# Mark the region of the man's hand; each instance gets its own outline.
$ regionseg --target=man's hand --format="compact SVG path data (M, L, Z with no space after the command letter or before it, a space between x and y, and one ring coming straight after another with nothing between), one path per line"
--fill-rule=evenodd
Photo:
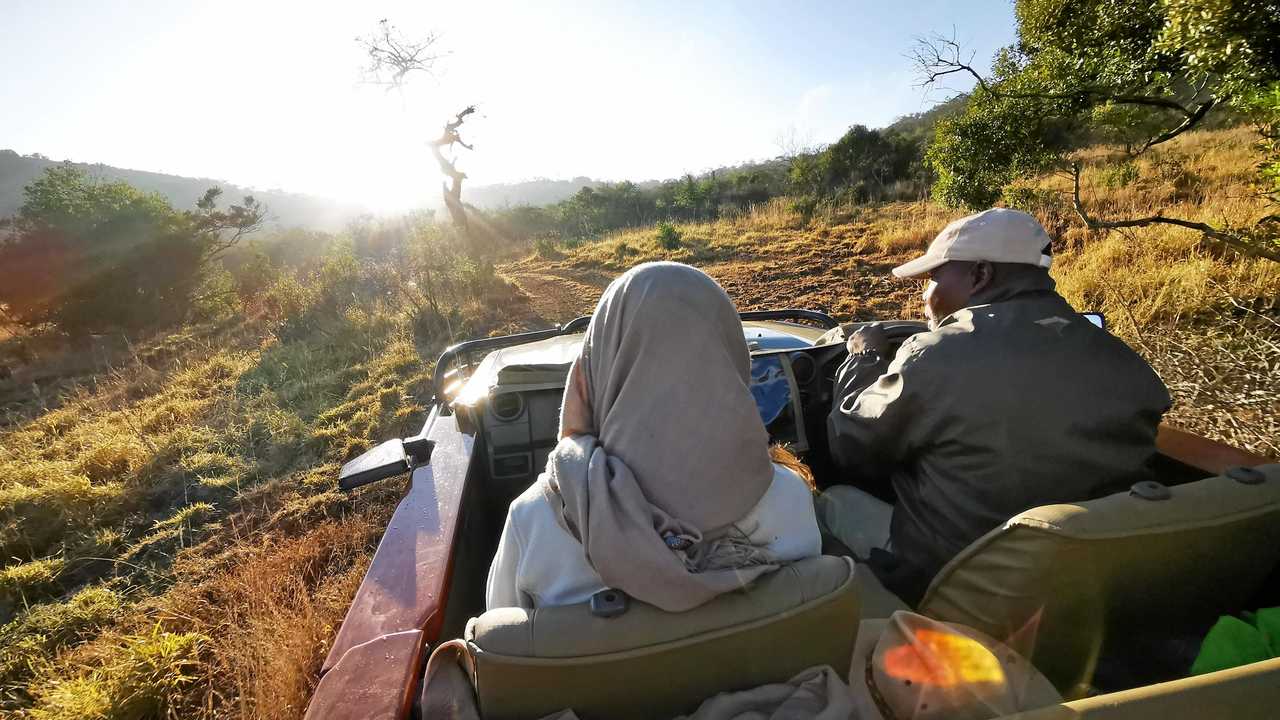
M868 354L873 353L882 358L888 357L889 349L889 340L881 324L877 322L868 324L858 328L848 339L846 345L849 355Z

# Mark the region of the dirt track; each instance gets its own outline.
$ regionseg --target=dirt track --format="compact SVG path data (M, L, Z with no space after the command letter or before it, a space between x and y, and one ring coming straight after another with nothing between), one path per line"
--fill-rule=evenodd
M740 310L791 308L819 309L830 313L841 320L915 317L920 314L918 284L894 279L888 271L902 259L865 254L853 232L823 237L812 236L777 244L766 241L748 246L737 258L707 263L700 266L726 289ZM619 272L569 258L556 260L528 257L499 267L499 271L527 301L534 314L545 322L544 326L589 314L602 291Z

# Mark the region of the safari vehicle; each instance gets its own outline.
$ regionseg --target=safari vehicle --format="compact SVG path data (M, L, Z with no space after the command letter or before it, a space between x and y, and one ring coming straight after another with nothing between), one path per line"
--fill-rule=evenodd
M570 706L583 718L661 718L689 712L710 695L787 679L803 668L827 663L846 676L860 619L885 617L905 605L849 558L826 555L784 567L742 592L729 593L687 613L666 613L634 601L624 609L609 601L527 611L513 608L485 611L483 587L509 502L536 478L556 440L559 405L569 365L579 351L588 318L578 318L560 328L461 343L446 350L437 363L431 412L418 436L384 443L344 466L338 483L346 489L408 472L412 477L323 665L323 674L307 713L307 718L413 718L451 698L423 697L423 674L429 653L443 644L458 649L480 712L485 719L536 718ZM1020 715L1025 718L1280 718L1280 659L1185 678L1202 636L1220 614L1280 604L1280 464L1170 427L1160 428L1158 463L1161 480L1092 501L1030 509L975 542L937 574L918 609L929 616L973 626L997 638L1015 638L1069 701ZM835 321L819 311L784 310L742 313L743 330L753 356L752 389L773 440L789 444L825 487L839 479L827 456L825 424L835 371L846 355L844 344L816 344ZM921 322L887 323L896 342L926 328Z

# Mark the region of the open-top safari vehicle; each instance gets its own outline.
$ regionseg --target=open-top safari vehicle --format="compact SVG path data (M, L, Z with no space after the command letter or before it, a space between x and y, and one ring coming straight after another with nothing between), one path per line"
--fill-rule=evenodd
M449 641L459 652L479 711L485 719L536 718L570 706L583 718L660 718L688 712L713 694L787 679L803 668L827 663L846 675L860 619L884 617L905 606L850 558L825 556L784 567L742 592L730 593L687 613L665 613L635 601L620 615L611 603L525 610L483 608L486 575L510 501L536 478L556 440L559 405L569 365L579 350L587 317L559 328L461 343L443 352L436 369L433 407L419 435L382 444L344 467L339 482L346 489L408 472L412 477L326 659L307 718L411 718L451 699L424 697L423 669L432 650ZM1026 718L1259 718L1280 716L1280 658L1187 678L1189 664L1209 626L1221 615L1280 604L1280 464L1176 429L1161 427L1157 463L1161 481L1088 502L1030 509L975 542L935 577L917 609L928 616L973 626L996 638L1015 638L1069 701L1021 715ZM753 356L753 390L772 438L789 446L812 467L820 487L840 481L827 456L825 423L835 370L846 355L843 343L815 344L836 321L819 311L784 310L742 313L743 329ZM925 328L921 322L887 323L897 342Z

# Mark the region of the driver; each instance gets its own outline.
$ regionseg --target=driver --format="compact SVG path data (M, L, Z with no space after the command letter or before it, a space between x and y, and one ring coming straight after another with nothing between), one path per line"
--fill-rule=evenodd
M1119 491L1146 477L1158 425L1171 400L1167 390L1152 368L1127 345L1081 316L1057 293L1049 272L1052 241L1034 217L1019 211L997 208L953 221L935 238L924 255L892 270L898 278L929 279L923 297L930 330L911 336L891 355L885 330L877 324L861 327L847 341L850 355L838 371L828 429L832 455L848 482L871 486L888 481L898 499L895 507L849 485L833 486L817 499L819 518L829 533L867 562L886 587L914 606L938 569L972 542L1020 512L1036 506L1085 500Z

